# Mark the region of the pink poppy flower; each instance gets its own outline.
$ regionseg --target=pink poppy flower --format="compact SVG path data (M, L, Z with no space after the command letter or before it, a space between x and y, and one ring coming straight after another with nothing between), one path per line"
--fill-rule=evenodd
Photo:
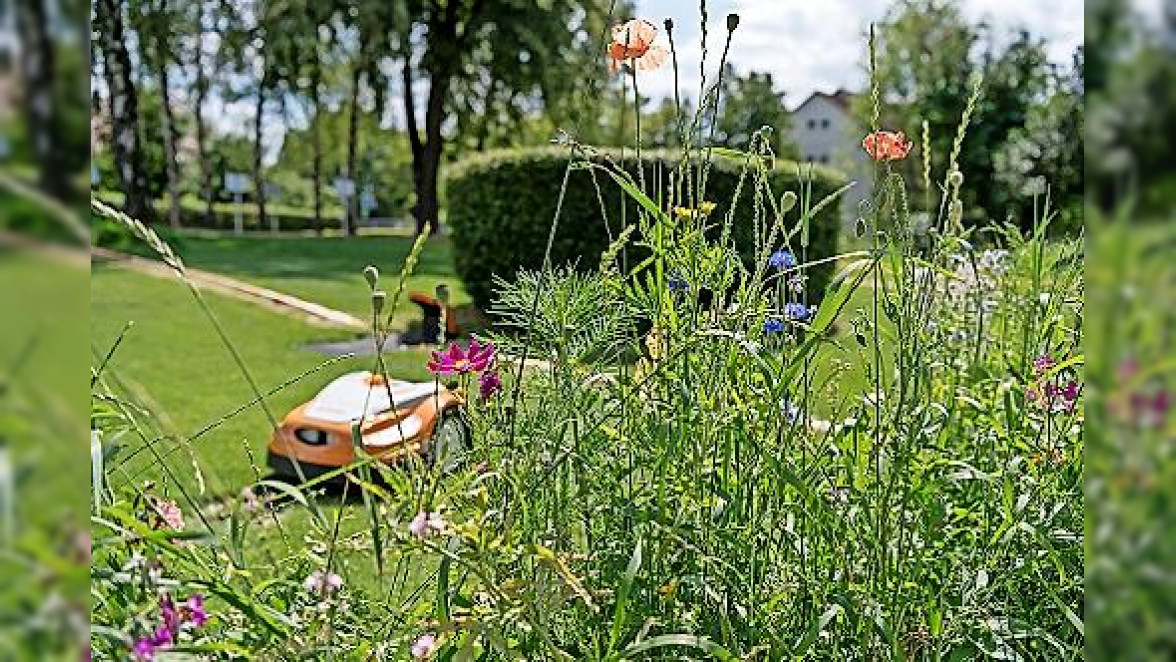
M914 143L902 132L880 131L868 134L863 140L863 147L870 157L877 161L892 161L905 159L911 150Z
M484 371L493 364L496 354L496 349L493 343L488 342L483 345L476 339L472 339L469 343L468 349L464 349L457 343L453 343L444 351L438 350L432 351L432 357L428 364L429 370L438 375L450 375Z
M641 19L634 19L612 27L612 39L607 49L609 73L615 73L627 66L637 71L651 70L660 67L666 60L669 54L665 48L655 42L658 30L651 22Z

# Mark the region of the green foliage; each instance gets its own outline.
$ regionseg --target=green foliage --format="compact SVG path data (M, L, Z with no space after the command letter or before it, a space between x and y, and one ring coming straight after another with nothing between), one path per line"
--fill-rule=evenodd
M542 266L547 236L570 155L566 149L543 148L490 152L456 164L450 171L447 182L448 217L457 254L457 271L477 304L487 308L492 299L496 277L511 280L519 269L536 269ZM582 269L597 269L601 254L624 227L638 221L638 207L607 175L580 167L571 171L551 255L552 265L575 264ZM764 227L760 215L768 202L754 194L753 178L736 158L713 155L705 198L717 205L711 217L717 223L731 214L733 238L746 266L752 269L762 247L755 244ZM787 191L810 196L813 205L844 183L836 171L779 161L765 178L775 202ZM791 244L792 251L813 261L834 256L840 227L837 202L832 203L812 221L807 250L794 238ZM661 151L642 153L643 173L652 190L667 193L681 156ZM594 163L612 162L636 177L638 169L635 151L606 151L591 159ZM831 273L831 263L811 269L808 292L818 298ZM640 250L626 254L632 264L639 259ZM690 166L696 177L700 167L697 160ZM799 216L795 212L787 221L791 226Z
M791 116L784 103L785 92L777 91L771 73L752 71L742 76L736 74L730 65L724 76L724 86L716 128L716 140L727 147L737 149L749 144L752 134L766 126L771 128L770 143L776 157L796 159L798 155L796 148L790 141Z
M313 206L313 132L316 124L322 140L322 156L321 173L324 199L336 204L343 204L332 186L334 178L346 172L347 142L333 138L347 135L348 113L325 111L313 119L311 128L289 130L284 137L277 163L268 170L270 178L281 186L283 203L308 208ZM372 113L362 113L360 120L357 159L358 180L357 191L370 186L378 205L373 213L382 216L403 216L411 207L413 198L412 175L412 155L405 133L382 128L378 117Z
M1158 524L1173 517L1176 462L1172 462L1174 422L1165 405L1176 384L1171 328L1175 321L1172 289L1168 285L1176 275L1170 251L1176 236L1171 218L1141 219L1133 208L1124 206L1107 215L1094 208L1089 211L1087 280L1088 326L1086 376L1092 405L1086 426L1089 442L1086 487L1088 498L1087 530L1103 532L1089 537L1086 581L1090 589L1083 614L1089 624L1086 659L1126 659L1158 662L1176 657L1176 578L1166 574L1153 575L1148 568L1169 567L1176 555L1176 529Z
M1027 232L1034 224L1032 195L1025 187L1026 178L1041 189L1040 171L1061 200L1080 217L1080 210L1073 206L1073 193L1082 189L1082 167L1074 158L1077 152L1067 147L1037 152L1053 127L1073 128L1065 123L1078 124L1079 132L1066 134L1071 143L1082 128L1081 71L1057 73L1048 62L1044 42L1022 30L1003 40L988 32L989 28L970 24L958 6L939 0L904 0L894 5L878 29L878 82L883 101L882 128L905 131L920 146L921 121L929 126L933 181L930 199L932 213L938 202L937 182L947 168L957 125L967 103L976 77L982 78L982 93L974 109L969 136L958 157L959 169L971 180L996 184L968 187L961 192L966 223L984 225L1002 223L1011 217ZM912 199L921 206L925 198L921 179L922 155L899 165L913 190ZM1001 153L1019 162L1014 167L1020 171L1005 178L998 177ZM873 100L864 96L858 106L859 117L869 118ZM1055 114L1077 110L1079 117ZM1050 163L1053 157L1069 159L1061 163ZM1035 145L1018 145L1027 139Z

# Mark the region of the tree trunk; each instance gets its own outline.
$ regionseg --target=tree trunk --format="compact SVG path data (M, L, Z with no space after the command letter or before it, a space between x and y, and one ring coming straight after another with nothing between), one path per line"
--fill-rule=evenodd
M263 230L268 224L268 219L266 207L266 197L262 165L263 152L262 133L266 85L269 81L264 78L259 82L255 104L255 110L253 128L253 137L254 149L252 169L254 184L254 192L258 213L258 228Z
M113 143L115 163L125 195L124 210L132 217L146 222L151 220L153 216L146 191L146 183L142 165L137 132L138 116L137 96L132 76L130 57L126 46L121 4L118 0L97 0L96 18L99 25L109 93Z
M174 228L179 228L181 224L180 205L179 175L176 148L176 129L169 88L170 84L167 62L167 53L157 52L156 57L160 60L157 74L160 86L161 102L161 117L165 156L165 168L166 182L170 204L168 212L169 223Z
M321 82L321 72L317 62L312 72L311 89L311 94L314 110L311 129L313 150L312 165L313 193L313 202L314 210L313 225L316 235L321 235L323 230L322 211L322 152L321 135L322 107L320 90Z
M442 126L445 114L444 106L450 80L448 75L435 73L431 76L429 96L426 103L425 126L425 138L417 196L417 233L427 231L434 235L440 231L439 210L439 172L443 148Z
M424 147L421 141L416 116L411 59L411 53L404 53L403 58L402 75L403 99L405 114L406 129L409 139L412 156L412 168L415 199L412 210L413 215L416 220L416 233L420 234L426 227L422 222L420 193L423 189L423 175Z
M201 194L205 204L205 209L203 214L204 226L213 227L213 180L214 174L213 165L207 150L207 131L204 121L203 109L206 101L210 85L204 63L203 36L203 10L201 16L201 28L198 32L197 39L195 83L196 93L193 110L196 133L197 151L201 166Z
M345 227L346 236L353 236L357 233L358 219L358 206L359 188L356 175L358 138L359 98L359 91L362 72L358 64L353 71L351 90L351 97L349 101L350 111L348 132L346 176L351 181L353 187L352 194L346 201L347 205Z
M17 2L16 7L18 34L23 35L24 46L21 50L21 71L24 82L26 122L39 165L39 185L47 194L60 199L70 194L69 174L64 165L60 121L55 94L57 90L54 49L49 36L44 2Z

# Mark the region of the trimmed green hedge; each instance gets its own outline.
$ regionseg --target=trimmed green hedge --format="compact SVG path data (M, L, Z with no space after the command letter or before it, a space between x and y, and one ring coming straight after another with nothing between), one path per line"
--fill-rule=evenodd
M495 275L511 280L521 268L534 269L541 267L546 241L568 159L567 150L555 147L492 151L464 160L448 168L446 197L448 220L455 248L456 270L476 303L485 310L493 300ZM584 268L595 268L608 243L608 232L589 170L576 168L571 174L552 253L553 264L577 263ZM806 181L800 179L796 162L779 162L769 177L772 190L777 199L788 189L799 193L810 179L813 205L838 188L846 181L837 171L819 167L800 166ZM706 198L718 204L712 218L721 218L733 197L743 163L715 156L709 173ZM809 262L836 254L840 221L839 206L836 202L825 207L810 226ZM749 176L741 193L732 234L747 263L754 256L751 187ZM637 207L607 175L598 171L597 178L613 234L621 230L621 204L627 204L626 217L631 221L637 217ZM668 181L666 174L679 164L681 153L657 151L643 153L646 182ZM834 267L831 263L809 269L809 291L811 298L820 298ZM638 163L633 150L626 151L623 158L619 152L607 152L613 161L635 175ZM795 221L800 215L795 210L787 217Z

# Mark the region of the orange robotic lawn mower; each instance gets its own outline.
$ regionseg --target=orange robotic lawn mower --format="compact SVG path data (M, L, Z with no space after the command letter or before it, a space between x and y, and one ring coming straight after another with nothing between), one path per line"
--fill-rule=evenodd
M444 470L456 465L471 445L471 432L463 416L464 400L445 387L433 382L418 383L399 380L387 380L369 371L347 373L334 380L309 401L300 405L287 414L268 444L268 465L281 477L289 479L314 478L355 462L352 427L359 422L364 452L392 465L414 455Z

